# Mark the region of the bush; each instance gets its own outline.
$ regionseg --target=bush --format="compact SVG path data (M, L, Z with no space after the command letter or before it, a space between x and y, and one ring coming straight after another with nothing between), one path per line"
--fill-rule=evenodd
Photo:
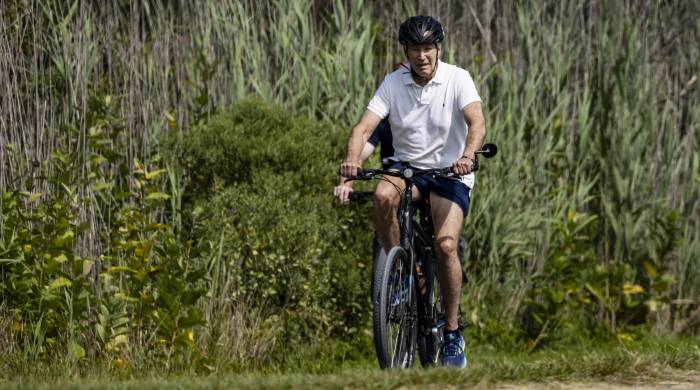
M292 173L291 180L298 184L297 191L304 193L316 192L329 183L330 177L335 175L334 170L340 161L343 148L344 134L326 122L315 122L305 117L293 116L279 107L271 106L256 100L245 100L215 116L207 123L197 127L184 136L183 143L182 162L187 172L189 183L188 200L211 196L211 185L215 179L221 180L223 185L251 181L255 176Z
M181 160L188 182L189 193L185 193L186 224L191 225L191 238L210 248L207 256L212 274L209 318L215 322L219 312L226 312L244 302L254 311L268 318L276 318L282 323L275 337L278 345L288 353L290 348L301 348L312 343L329 343L328 336L341 333L345 340L369 328L369 273L371 236L370 215L366 210L345 209L341 212L333 207L331 190L337 181L336 170L341 157L344 132L326 123L316 123L304 117L292 116L278 108L266 106L256 101L243 101L191 131L184 139Z

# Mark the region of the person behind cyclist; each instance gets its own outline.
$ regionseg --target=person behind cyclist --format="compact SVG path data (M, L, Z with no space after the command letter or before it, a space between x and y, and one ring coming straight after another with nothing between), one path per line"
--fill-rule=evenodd
M451 167L458 177L451 178L423 176L415 178L414 198L429 197L435 232L435 249L439 264L439 277L447 318L442 355L446 366L466 367L465 344L459 329L458 315L462 278L457 254L458 238L469 208L470 192L474 184L473 168L476 151L482 146L486 133L486 129L480 98L470 75L466 70L440 61L444 33L441 24L431 16L412 16L400 25L398 37L411 70L399 69L386 76L362 116L354 127L347 143L346 156L340 167L341 176L348 177L355 175L360 167L362 149L372 131L382 119L388 116L394 140L395 158L420 169ZM380 180L375 191L374 223L385 252L398 244L399 234L396 212L401 197L394 187L403 188L403 180L387 176L388 182Z
M385 117L373 130L369 138L363 147L362 151L359 158L361 165L372 154L378 145L380 146L380 157L383 168L389 168L391 164L387 161L393 157L394 152L391 129L388 117ZM342 176L339 183L334 189L334 193L340 204L346 204L349 200L349 193L352 192L353 182L347 181ZM400 62L393 65L393 72L403 67L408 67L404 64Z
M392 135L388 117L382 120L373 131L365 144L359 157L360 163L363 163L366 159L370 157L379 144L380 150L380 158L382 162L382 168L390 168L389 159L393 157L394 153L392 142ZM335 196L340 204L346 204L349 200L349 194L353 189L353 181L346 181L342 176L338 185L333 190Z

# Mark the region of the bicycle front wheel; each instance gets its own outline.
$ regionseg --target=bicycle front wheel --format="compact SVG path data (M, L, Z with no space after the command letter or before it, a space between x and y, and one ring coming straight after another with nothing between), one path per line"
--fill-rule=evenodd
M394 247L387 255L379 286L377 286L379 298L373 312L374 334L374 341L378 359L381 368L408 368L413 365L416 347L417 327L416 321L417 313L416 294L413 281L413 273L410 267L408 254L402 247Z

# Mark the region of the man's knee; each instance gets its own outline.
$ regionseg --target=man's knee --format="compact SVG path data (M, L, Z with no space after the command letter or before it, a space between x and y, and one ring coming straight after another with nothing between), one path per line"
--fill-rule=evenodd
M379 207L381 209L387 209L395 207L398 203L398 197L396 194L396 190L392 188L383 187L379 187L375 190L374 197L374 201L375 207Z
M448 259L457 258L457 242L454 238L450 237L441 237L436 240L436 250L439 257L443 259Z

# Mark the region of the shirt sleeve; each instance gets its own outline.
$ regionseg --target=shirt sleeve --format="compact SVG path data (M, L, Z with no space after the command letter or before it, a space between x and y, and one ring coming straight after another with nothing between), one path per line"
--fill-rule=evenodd
M379 144L380 140L381 122L380 125L375 128L369 138L367 142L371 144L376 147Z
M464 70L457 74L458 79L456 83L455 82L456 88L455 95L458 106L460 110L469 104L474 102L481 101L481 99L477 91L474 83L468 71Z
M368 105L367 109L372 112L378 115L382 119L388 116L390 111L390 83L389 76L386 76L385 78Z

